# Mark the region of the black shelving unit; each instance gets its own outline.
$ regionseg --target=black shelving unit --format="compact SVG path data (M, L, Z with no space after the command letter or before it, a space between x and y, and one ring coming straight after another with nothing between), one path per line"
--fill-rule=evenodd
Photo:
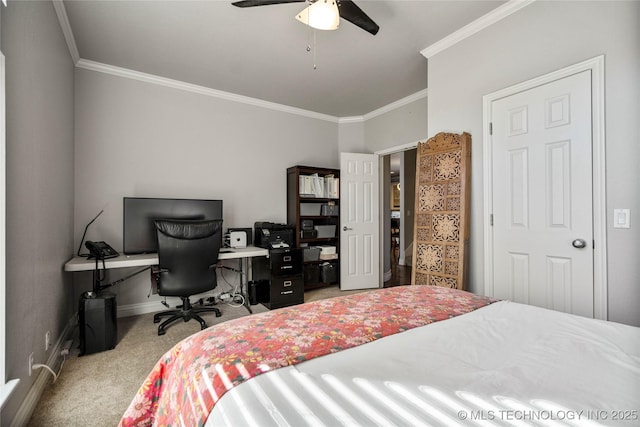
M294 166L287 169L287 224L295 226L295 236L296 247L305 248L326 245L335 247L337 259L329 260L314 260L304 259L304 286L305 290L328 286L339 282L339 255L340 245L339 238L340 234L339 197L318 197L310 193L305 193L303 187L301 192L300 176L317 176L323 179L331 177L339 180L340 170L336 169L307 166ZM302 235L303 227L303 222L323 230L318 233L326 233L327 229L334 231L327 237L311 237ZM331 213L324 215L320 213Z

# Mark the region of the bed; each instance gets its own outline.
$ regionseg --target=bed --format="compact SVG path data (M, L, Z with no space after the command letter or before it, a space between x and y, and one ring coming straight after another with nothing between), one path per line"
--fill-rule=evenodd
M456 425L640 425L640 328L576 316L506 301L500 301L449 288L426 286L401 286L313 302L249 316L218 324L195 334L177 344L159 360L122 417L120 426L177 425L235 426L374 425L389 426Z

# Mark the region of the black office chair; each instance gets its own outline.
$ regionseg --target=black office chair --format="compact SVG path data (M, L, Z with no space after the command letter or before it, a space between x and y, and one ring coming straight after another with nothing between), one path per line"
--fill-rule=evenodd
M159 323L162 317L171 316L158 326L158 335L164 335L166 327L174 321L181 319L185 322L191 319L197 319L203 330L207 327L206 322L197 314L204 312L214 312L218 318L222 314L217 308L209 306L192 307L189 297L214 289L217 285L216 266L221 243L222 220L155 220L158 243L159 272L158 277L158 293L162 296L176 296L182 298L182 305L173 310L164 311L154 314L154 323Z

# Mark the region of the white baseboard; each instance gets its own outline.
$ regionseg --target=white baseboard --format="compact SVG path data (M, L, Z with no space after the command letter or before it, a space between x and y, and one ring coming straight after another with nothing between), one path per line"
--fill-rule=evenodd
M12 427L21 427L27 425L46 387L53 378L51 373L45 369L39 369L32 372L37 376L20 406L10 425ZM61 352L65 342L72 339L73 335L73 331L77 323L77 316L75 313L69 320L66 326L50 353L46 365L56 372L59 368L61 361Z
M141 303L129 304L117 306L117 317L119 318L158 312L167 310L168 308L161 304L161 299L157 299ZM172 308L182 303L179 297L167 297L166 301ZM201 298L207 298L216 295L209 292L198 294L190 297L191 301L193 302Z
M150 302L131 304L119 306L117 308L117 318L126 317L144 314L166 310L166 308L158 301L150 301Z
M22 427L27 425L46 387L52 379L51 373L45 369L40 369L33 372L37 376L10 425L12 427ZM77 324L77 312L70 319L55 345L52 349L46 364L57 373L62 359L60 355L63 346L65 342L73 338L73 331ZM143 314L165 310L165 307L157 300L143 303L118 306L117 311L117 317L124 317Z
M26 425L30 419L46 387L52 379L51 373L45 369L40 369L33 372L37 376L10 425L12 427L22 427ZM68 322L55 345L50 352L46 365L56 372L59 368L61 361L61 355L62 348L65 342L73 338L73 331L77 324L77 313L74 313ZM117 307L117 318L125 317L155 312L162 311L166 309L158 300L143 303L123 305ZM177 298L175 303L180 303Z

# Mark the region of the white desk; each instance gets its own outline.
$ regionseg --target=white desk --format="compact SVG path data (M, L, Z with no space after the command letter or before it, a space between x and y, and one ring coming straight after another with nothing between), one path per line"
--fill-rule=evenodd
M120 255L117 257L104 260L104 266L102 261L98 262L98 269L110 269L158 265L158 259L157 252L150 254L128 255ZM228 252L220 252L218 258L220 260L240 259L245 261L249 258L261 256L268 256L269 253L267 249L251 246L244 248L235 248ZM88 259L84 257L75 256L64 265L64 271L74 272L85 271L91 271L95 269L96 265L95 259Z
M244 248L234 248L227 252L219 252L218 260L231 260L236 259L241 262L241 288L243 296L245 299L245 305L250 312L247 292L248 284L248 262L249 258L270 255L267 249L251 246ZM129 255L120 255L114 258L104 260L97 263L98 269L112 269L134 267L144 267L158 265L158 256L155 252L151 254ZM92 271L96 270L96 260L83 257L75 256L64 264L64 270L69 272Z

